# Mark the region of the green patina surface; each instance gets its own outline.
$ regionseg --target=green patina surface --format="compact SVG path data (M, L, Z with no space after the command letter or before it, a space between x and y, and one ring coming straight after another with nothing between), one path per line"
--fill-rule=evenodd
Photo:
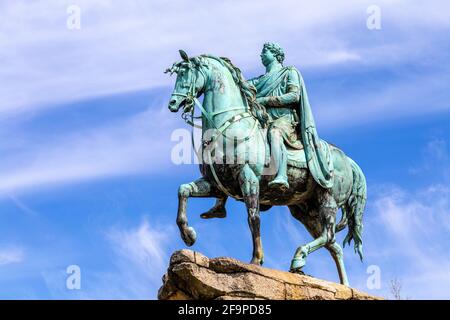
M366 183L363 173L357 164L336 147L319 138L308 98L304 81L299 71L293 66L283 67L284 51L275 43L266 43L261 53L261 60L266 69L266 73L257 78L246 81L238 68L233 65L229 59L206 55L191 57L181 50L182 61L174 64L168 71L178 75L168 108L173 112L183 109L183 117L194 126L193 110L197 107L201 113L202 146L200 154L203 161L200 167L202 175L198 180L180 186L177 222L183 239L190 247L196 240L196 232L188 225L186 206L188 197L213 197L217 199L215 206L201 216L205 218L226 218L225 202L229 196L246 203L248 222L253 240L252 263L262 264L264 259L260 230L260 211L268 210L272 205L287 205L293 217L303 223L315 240L298 247L291 262L292 272L300 272L311 252L323 247L327 248L335 261L342 284L348 284L341 247L335 242L335 233L349 227L344 244L354 240L356 252L362 257L362 218L366 200ZM222 161L227 157L220 155L222 145L226 145L227 154L245 161L239 162ZM338 209L342 210L341 221L336 221ZM202 95L202 104L196 99ZM232 144L222 143L230 139Z

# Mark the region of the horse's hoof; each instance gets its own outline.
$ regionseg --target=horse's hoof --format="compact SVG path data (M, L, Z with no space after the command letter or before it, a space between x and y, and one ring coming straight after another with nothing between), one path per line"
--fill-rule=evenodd
M305 274L302 270L301 268L297 269L290 269L289 272L301 275L305 275Z
M186 245L190 247L191 246L195 243L197 235L194 229L195 228L190 227L186 228L184 233L182 234L182 238Z
M255 258L252 258L251 262L249 263L252 264L260 266L263 265L264 261L264 259L263 258L259 259Z
M201 214L200 216L202 219L221 218L225 218L226 216L226 212L225 208L212 208L212 209L206 212Z
M293 272L297 273L301 272L304 273L301 270L304 266L306 262L305 259L294 258L291 263L290 271Z

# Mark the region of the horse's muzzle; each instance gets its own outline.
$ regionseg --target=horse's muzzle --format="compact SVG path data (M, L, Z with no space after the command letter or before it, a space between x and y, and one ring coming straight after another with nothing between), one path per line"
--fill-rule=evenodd
M171 112L177 112L178 110L178 108L176 99L172 99L169 103L168 107Z

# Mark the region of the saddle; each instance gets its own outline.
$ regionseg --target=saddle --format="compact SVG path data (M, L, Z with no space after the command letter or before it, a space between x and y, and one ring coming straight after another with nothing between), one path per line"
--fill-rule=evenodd
M287 165L291 167L302 169L303 168L308 168L306 157L303 146L303 144L300 149L295 149L291 147L285 143L285 145L287 153ZM271 160L270 155L270 146L268 140L268 139L265 140L266 150L266 160L265 162L267 166L269 165Z

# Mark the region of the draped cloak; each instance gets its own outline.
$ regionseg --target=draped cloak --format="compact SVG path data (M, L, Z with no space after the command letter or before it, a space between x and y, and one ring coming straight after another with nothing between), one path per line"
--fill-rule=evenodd
M302 141L307 162L308 168L313 177L318 184L325 188L332 188L334 180L333 170L334 171L330 148L329 144L325 141L319 138L309 102L306 89L303 78L298 70L294 67L284 67L278 71L264 75L250 82L254 84L257 90L257 97L264 97L271 96L271 93L284 84L286 84L286 80L289 72L296 71L299 77L300 86L299 90L300 96L299 102L295 106L295 112L297 112L299 122L298 129Z

